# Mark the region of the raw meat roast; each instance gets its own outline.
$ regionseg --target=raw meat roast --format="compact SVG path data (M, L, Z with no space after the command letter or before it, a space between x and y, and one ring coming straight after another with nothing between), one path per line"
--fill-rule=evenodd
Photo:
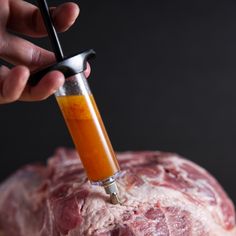
M64 235L73 236L130 236L134 235L141 236L236 236L235 211L231 201L217 182L212 176L199 166L174 154L158 152L130 152L118 154L119 161L123 170L118 180L118 186L123 205L113 205L108 202L109 197L105 194L103 189L97 186L91 186L87 179L77 155L75 151L60 148L53 157L49 159L47 167L36 165L29 165L18 171L0 186L0 230L4 236L60 236Z

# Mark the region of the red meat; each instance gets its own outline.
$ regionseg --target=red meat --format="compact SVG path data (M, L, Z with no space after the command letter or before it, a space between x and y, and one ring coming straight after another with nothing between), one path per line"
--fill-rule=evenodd
M219 184L213 177L202 168L193 163L174 154L158 152L130 152L117 154L122 170L117 182L123 205L113 205L109 203L109 197L105 194L103 189L97 186L91 186L87 179L75 150L59 149L53 157L49 159L47 166L29 165L21 169L0 185L0 230L7 236L60 236L64 235L73 236L133 236L228 236L236 236L235 213L233 204Z

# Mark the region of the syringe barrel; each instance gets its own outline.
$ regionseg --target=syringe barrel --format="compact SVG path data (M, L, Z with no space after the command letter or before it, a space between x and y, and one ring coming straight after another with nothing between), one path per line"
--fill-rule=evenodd
M66 79L64 85L55 93L57 101L61 110L71 135L83 165L86 171L89 180L93 183L102 185L109 179L115 179L120 169L114 152L105 128L96 104L84 74L83 71Z

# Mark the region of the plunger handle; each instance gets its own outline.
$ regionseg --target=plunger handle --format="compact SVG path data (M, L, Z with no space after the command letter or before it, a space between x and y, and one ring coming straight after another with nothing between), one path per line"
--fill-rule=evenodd
M64 57L62 49L59 41L58 36L53 24L51 16L49 10L46 0L38 0L38 5L41 12L42 18L43 16L44 23L48 33L48 35L50 39L51 45L53 49L55 55L58 62L63 61Z

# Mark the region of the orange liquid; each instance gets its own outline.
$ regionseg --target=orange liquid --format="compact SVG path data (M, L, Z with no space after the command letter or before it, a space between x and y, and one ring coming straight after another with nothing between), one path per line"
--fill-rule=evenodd
M94 99L92 95L74 95L70 96L61 96L57 97L57 100L64 117L73 140L89 179L94 182L103 180L112 176L119 171L119 166L112 147L101 118Z

